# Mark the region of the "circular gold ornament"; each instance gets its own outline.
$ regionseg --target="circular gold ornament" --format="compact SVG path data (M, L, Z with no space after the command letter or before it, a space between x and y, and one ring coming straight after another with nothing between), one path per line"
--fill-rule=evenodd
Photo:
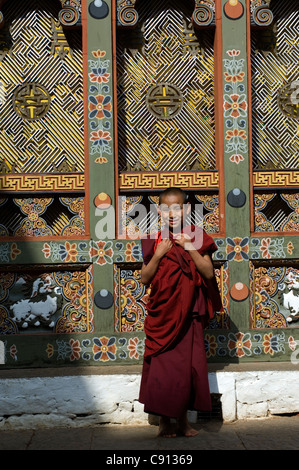
M280 109L285 116L295 119L299 119L299 80L295 80L286 84L279 90L278 95L278 104Z
M26 83L18 86L14 92L12 101L14 110L18 115L24 119L32 121L42 118L48 111L50 107L51 102L51 98L47 90L42 84L36 83L30 82L32 83Z
M168 83L160 83L151 87L147 94L146 99L147 106L152 115L159 119L165 120L170 119L176 116L181 111L183 103L183 96L179 88L175 85Z

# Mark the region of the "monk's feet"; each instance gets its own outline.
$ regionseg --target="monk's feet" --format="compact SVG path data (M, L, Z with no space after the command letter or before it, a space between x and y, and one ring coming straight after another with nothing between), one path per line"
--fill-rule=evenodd
M176 437L177 434L176 433L174 425L171 423L169 418L165 417L161 417L160 419L159 430L158 436L161 437L168 437L166 438Z
M182 419L178 420L178 433L186 437L193 437L199 434L199 432L190 425L187 419L187 417L183 417Z

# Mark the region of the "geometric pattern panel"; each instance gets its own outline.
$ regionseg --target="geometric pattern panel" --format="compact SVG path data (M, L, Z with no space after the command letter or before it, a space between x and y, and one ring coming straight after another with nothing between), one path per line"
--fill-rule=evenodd
M274 16L274 22L270 27L252 31L252 107L253 129L252 135L253 141L253 168L269 168L284 169L299 168L299 156L298 152L299 142L299 77L298 73L299 51L298 34L299 26L298 3L291 0L286 0L282 2L272 0L270 6Z
M93 331L92 294L92 273L90 269L86 269L55 271L43 270L39 272L26 270L23 265L19 272L2 272L0 276L0 335L44 333L80 333Z
M77 171L84 171L83 112L83 72L81 30L64 31L58 20L58 13L61 6L59 2L28 0L24 2L17 0L10 0L1 8L6 22L0 32L0 123L1 129L0 156L15 173L39 173L52 172L65 160Z
M84 197L62 197L54 196L52 197L40 197L22 198L0 197L1 222L0 225L0 236L5 237L9 236L20 237L61 236L79 236L84 235L85 231L84 214Z
M119 237L129 236L131 239L140 237L146 234L157 233L161 228L161 221L157 211L157 206L159 199L159 195L150 195L146 193L135 195L123 195L119 196L120 205L119 210ZM186 220L189 223L202 226L205 231L209 233L219 233L219 208L218 193L210 192L199 194L190 192L188 196L188 201L191 206L191 211Z
M212 189L217 191L219 186L219 175L217 171L195 171L172 172L144 172L136 171L121 173L119 177L119 190L124 192L135 191L160 191L169 186L180 187L181 189L194 190Z
M151 1L140 0L137 5L139 21L133 30L119 30L117 37L118 105L118 148L119 171L126 171L137 165L141 166L141 171L149 170L160 171L182 171L197 163L201 169L215 168L214 115L214 86L213 29L196 34L191 19L195 3L181 0Z
M270 171L264 170L253 172L253 186L258 189L259 188L283 188L288 187L288 190L292 188L297 189L299 180L299 171L297 170L292 171L280 170L274 170Z
M272 264L265 262L261 262L255 265L251 263L250 275L251 291L251 328L274 328L299 327L299 274L298 263L294 260L284 264Z
M270 232L274 231L289 232L299 232L299 193L291 192L287 193L281 192L269 192L265 193L254 193L255 209L255 232Z
M143 285L140 280L140 264L132 264L128 265L114 265L114 287L115 317L115 331L122 332L142 332L144 328L144 321L147 314L146 305L150 291L150 286ZM219 290L222 300L225 313L221 314L216 313L215 317L209 322L209 329L225 329L229 328L229 319L228 310L229 306L228 289L228 263L223 264L215 267L215 273Z
M65 174L67 173L45 174L32 174L28 175L24 174L7 174L0 174L0 193L5 194L19 192L25 193L48 192L56 191L63 192L80 192L84 191L85 185L85 181L84 174L80 173L73 173ZM0 172L1 170L1 162L0 164Z

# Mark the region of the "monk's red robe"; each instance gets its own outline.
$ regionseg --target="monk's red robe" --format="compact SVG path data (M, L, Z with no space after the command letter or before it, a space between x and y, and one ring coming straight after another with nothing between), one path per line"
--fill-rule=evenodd
M147 315L144 326L146 337L144 359L139 401L144 403L146 412L173 417L179 416L187 409L209 410L211 406L208 379L203 333L203 329L214 312L222 309L220 296L215 278L208 282L201 278L189 253L179 246L174 244L172 248L161 260L156 274L151 284L151 290L147 306ZM148 237L142 240L144 263L147 265L154 253L156 245L163 239L163 231L154 240ZM211 237L201 230L202 243L198 251L202 254L207 253L211 255L217 248ZM189 233L185 227L184 231L190 235L196 230L198 235L199 228L190 225Z

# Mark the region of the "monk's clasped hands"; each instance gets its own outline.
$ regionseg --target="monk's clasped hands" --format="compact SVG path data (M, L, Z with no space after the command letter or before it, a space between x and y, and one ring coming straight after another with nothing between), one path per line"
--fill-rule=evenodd
M186 234L182 233L175 235L174 238L175 243L183 248L187 251L194 250L194 246L192 245L190 236Z

